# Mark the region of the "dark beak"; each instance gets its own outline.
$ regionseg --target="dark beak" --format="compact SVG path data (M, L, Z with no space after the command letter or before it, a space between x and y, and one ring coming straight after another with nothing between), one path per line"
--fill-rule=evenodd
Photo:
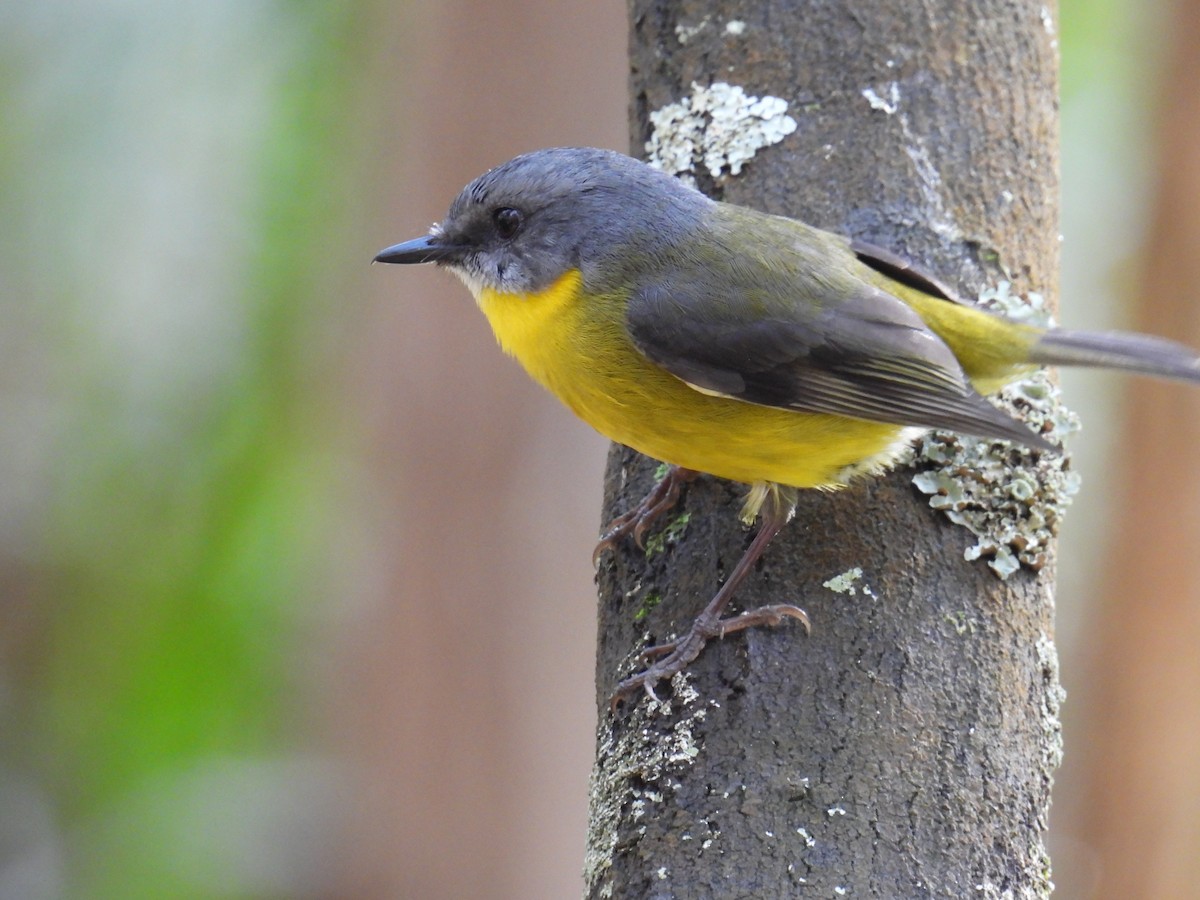
M442 261L453 258L463 249L455 245L439 243L436 236L425 236L388 247L377 254L374 259L375 262L398 264L410 264Z

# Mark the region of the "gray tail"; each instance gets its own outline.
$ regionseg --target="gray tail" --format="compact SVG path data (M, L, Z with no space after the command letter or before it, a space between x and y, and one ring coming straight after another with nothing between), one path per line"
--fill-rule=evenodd
M1200 383L1200 352L1181 344L1164 339L1140 334L1123 332L1092 332L1061 330L1052 330L1045 333L1031 349L1031 361L1041 364L1086 366L1119 369L1159 377Z

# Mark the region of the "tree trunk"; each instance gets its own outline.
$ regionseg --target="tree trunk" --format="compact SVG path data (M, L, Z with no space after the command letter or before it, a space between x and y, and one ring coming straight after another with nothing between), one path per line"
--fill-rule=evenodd
M1052 890L1043 843L1052 773L1059 754L1058 681L1052 634L1052 562L1038 575L1023 570L1002 583L983 563L963 560L971 536L938 516L915 494L910 471L897 471L837 493L805 492L793 521L734 600L743 608L786 601L806 608L814 625L810 638L794 625L752 630L710 644L677 685L669 709L652 710L640 696L613 717L607 703L635 648L685 630L752 537L736 520L744 487L705 477L690 484L678 508L691 518L664 552L644 553L627 541L601 563L597 704L601 714L586 877L590 897L1043 896ZM890 248L936 272L968 296L1008 278L1018 291L1054 292L1057 256L1056 46L1052 16L1041 2L928 0L923 5L833 2L741 4L632 0L632 144L639 153L650 135L649 114L720 80L786 100L799 128L778 146L762 149L737 177L698 177L701 188L722 199L792 216ZM606 517L630 508L651 485L656 463L614 446L606 480ZM833 592L824 583L856 567L863 571L854 594Z

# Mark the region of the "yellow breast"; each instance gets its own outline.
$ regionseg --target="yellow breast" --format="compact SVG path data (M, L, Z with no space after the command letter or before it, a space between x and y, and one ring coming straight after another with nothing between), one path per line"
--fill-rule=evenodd
M572 370L572 359L578 352L578 330L580 326L582 274L577 270L570 270L540 293L502 293L486 287L480 288L476 295L478 304L490 323L501 347L519 360L531 376L561 397L559 386Z
M603 295L584 296L582 273L572 269L540 293L508 294L481 287L475 292L477 302L488 319L502 348L524 366L528 373L602 434L652 457L709 474L747 483L766 481L801 487L833 486L843 483L849 470L869 461L888 457L903 429L897 426L834 416L777 409L699 392L647 360L632 343L624 325L625 297Z

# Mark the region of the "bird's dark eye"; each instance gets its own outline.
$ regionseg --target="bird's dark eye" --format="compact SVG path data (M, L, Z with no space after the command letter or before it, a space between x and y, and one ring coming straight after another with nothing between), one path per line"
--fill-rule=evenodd
M514 236L519 229L523 221L523 215L518 209L503 207L494 211L493 219L497 232L501 238L508 239Z

